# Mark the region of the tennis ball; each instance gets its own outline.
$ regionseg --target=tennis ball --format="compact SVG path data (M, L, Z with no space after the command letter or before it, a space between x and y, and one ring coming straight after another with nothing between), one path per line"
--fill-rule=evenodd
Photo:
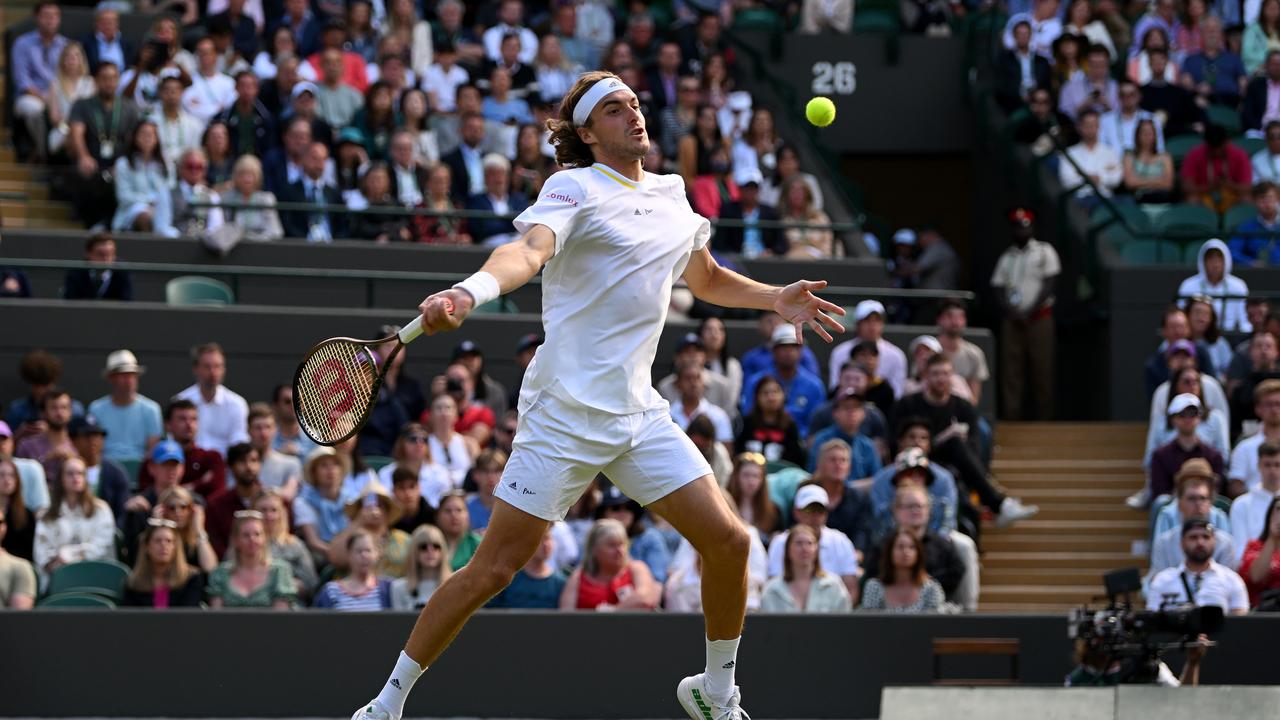
M828 98L823 96L819 96L811 99L807 104L805 110L805 115L809 122L818 127L825 127L829 125L835 120L836 110L834 103Z

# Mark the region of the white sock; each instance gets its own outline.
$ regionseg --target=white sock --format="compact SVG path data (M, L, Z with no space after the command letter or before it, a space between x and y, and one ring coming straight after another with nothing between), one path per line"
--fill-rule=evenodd
M707 640L706 645L707 663L705 673L705 688L713 701L723 704L732 695L735 684L736 656L741 637L728 640Z
M402 650L393 671L384 687L375 700L397 718L403 715L405 701L414 684L426 668L419 665Z

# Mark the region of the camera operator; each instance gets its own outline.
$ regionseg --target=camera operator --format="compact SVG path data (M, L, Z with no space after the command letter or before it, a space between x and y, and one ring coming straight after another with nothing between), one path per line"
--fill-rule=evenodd
M1065 678L1065 687L1106 687L1118 685L1125 681L1130 669L1126 668L1121 658L1116 657L1109 652L1104 638L1094 637L1089 639L1081 638L1076 639L1076 668ZM1177 678L1163 661L1159 663L1155 684L1166 687L1195 686L1199 685L1199 674L1203 659L1208 649L1209 637L1200 633L1195 641L1186 644L1187 658L1181 673Z
M1193 517L1185 520L1182 527L1182 546L1184 561L1180 565L1162 570L1152 578L1147 595L1148 610L1159 610L1168 605L1220 606L1225 614L1239 615L1247 613L1249 608L1248 594L1243 580L1235 571L1213 560L1216 544L1213 526L1205 517Z

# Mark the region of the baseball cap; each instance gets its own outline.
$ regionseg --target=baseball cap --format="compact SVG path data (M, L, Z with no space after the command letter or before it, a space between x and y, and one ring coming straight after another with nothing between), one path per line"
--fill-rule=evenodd
M543 337L539 334L535 333L529 333L520 338L516 347L516 355L531 349L539 347L544 341Z
M852 388L845 388L839 391L838 391L833 401L833 405L837 406L846 399L852 398L857 400L861 403L865 404L866 400L864 396Z
M626 495L616 485L610 485L603 490L601 499L596 508L596 519L603 517L604 511L611 508L628 507L637 518L644 513L643 507L636 501Z
M795 497L794 504L795 509L803 509L815 504L821 504L825 510L829 502L829 495L821 486L814 484L799 487Z
M135 355L127 349L123 349L112 352L108 356L102 373L104 377L117 373L131 373L142 374L146 371L145 367L139 364Z
M365 143L365 134L358 128L353 126L349 126L342 129L336 139L335 145L350 144L354 144L363 146Z
M1202 407L1200 400L1196 395L1189 393L1183 393L1176 396L1170 403L1168 409L1168 415L1176 415L1189 408L1194 408L1198 410Z
M1212 525L1209 520L1203 517L1192 517L1185 520L1182 525L1181 535L1184 536L1195 530L1202 529L1210 530L1211 534L1213 532Z
M165 439L157 443L153 448L150 455L151 462L156 463L162 463L170 461L185 462L185 455L183 450L179 444L171 440Z
M923 449L912 447L902 451L896 456L894 464L894 475L895 477L905 472L916 469L927 469L929 465L929 460Z
M471 340L464 340L455 347L452 357L454 361L466 355L478 355L482 356L483 354L478 344Z
M943 352L942 347L936 337L929 335L922 335L916 337L909 343L908 354L913 356L918 347L923 346L928 348L935 354L939 354Z
M4 421L0 419L0 437L4 437L9 438L13 437L13 433L9 425Z
M802 343L797 336L795 327L789 324L784 323L775 328L771 337L771 347L776 347L782 345L801 345Z
M303 80L295 84L291 91L291 99L295 99L305 92L309 92L314 96L312 97L318 96L318 87L312 82Z
M878 314L883 318L886 314L883 304L875 300L865 300L858 303L855 308L854 315L855 323L860 322L873 314Z
M683 335L676 345L676 352L680 352L689 347L696 347L700 349L705 349L704 343L698 334L691 332Z
M75 417L68 423L67 430L69 436L74 438L86 435L96 434L105 436L108 432L103 428L91 417Z
M1184 339L1180 339L1169 344L1166 350L1166 357L1171 356L1179 352L1194 356L1196 354L1194 345L1191 341Z
M893 236L893 240L894 244L913 245L917 244L917 235L911 228L902 228L895 232Z
M763 183L763 177L759 169L748 166L741 171L735 173L735 183L741 187L743 187L754 184L757 188Z

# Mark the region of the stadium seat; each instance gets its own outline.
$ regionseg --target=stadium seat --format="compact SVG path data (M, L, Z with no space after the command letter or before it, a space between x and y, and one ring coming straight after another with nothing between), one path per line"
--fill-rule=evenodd
M1166 150L1172 157L1176 164L1180 165L1188 152L1202 142L1202 138L1197 135L1180 135L1166 140Z
M92 593L66 592L46 597L37 604L41 608L57 608L62 607L112 609L116 608L116 603L105 597Z
M733 17L733 29L740 31L744 30L751 31L769 31L782 30L784 26L781 17L773 11L766 8L746 8L735 13Z
M371 456L363 456L364 463L375 471L380 470L384 467L394 462L393 458L386 456Z
M1122 248L1130 243L1138 241L1136 236L1126 228L1119 224L1114 224L1105 228L1099 236L1099 241L1102 246L1108 246L1119 252Z
M218 280L202 276L180 276L167 282L165 288L166 302L171 305L189 306L194 305L227 305L234 304L234 296L229 286Z
M1221 228L1228 233L1233 230L1241 224L1253 219L1257 216L1257 211L1256 207L1250 204L1241 204L1230 209L1223 215Z
M1255 138L1243 136L1231 139L1233 143L1247 154L1251 156L1262 150L1266 147L1266 142L1264 138Z
M1209 122L1219 125L1225 128L1229 136L1239 135L1241 128L1241 119L1238 111L1229 107L1218 105L1210 105L1206 111L1206 115Z
M1169 207L1155 220L1155 230L1160 234L1166 236L1172 235L1182 239L1196 238L1204 239L1218 235L1219 221L1218 214L1204 206L1184 204Z
M858 3L854 19L854 32L874 32L897 33L900 27L901 19L901 9L899 0L863 0Z
M1120 254L1124 261L1131 264L1182 264L1182 252L1177 244L1166 240L1134 240L1120 246Z
M1140 206L1124 204L1115 204L1111 206L1103 205L1098 206L1090 213L1090 228L1097 228L1115 221L1122 221L1125 226L1136 233L1148 232L1151 228L1151 220L1147 212Z
M127 565L113 560L78 561L58 568L51 574L47 591L50 596L62 593L84 593L95 594L117 601L122 595L125 582L130 571Z
M131 492L137 490L138 482L138 476L142 463L142 459L128 459L115 461L121 466L124 471L129 484L129 488Z
M1201 243L1188 243L1183 249L1183 262L1193 265L1198 264L1199 254Z

